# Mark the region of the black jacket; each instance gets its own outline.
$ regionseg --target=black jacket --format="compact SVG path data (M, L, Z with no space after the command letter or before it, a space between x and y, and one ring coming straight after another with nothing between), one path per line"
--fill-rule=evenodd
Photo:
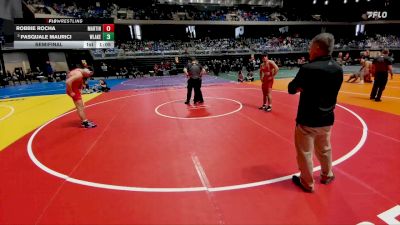
M299 124L311 127L320 127L333 125L334 121L334 111L337 99L337 96L343 81L343 69L329 56L328 56L318 58L311 62L302 66L294 79L289 83L288 88L289 94L296 94L298 89L302 89L300 96L296 121Z
M392 65L392 58L391 58L387 56L379 56L373 60L373 64L375 67L375 79L387 79L388 77L389 66Z

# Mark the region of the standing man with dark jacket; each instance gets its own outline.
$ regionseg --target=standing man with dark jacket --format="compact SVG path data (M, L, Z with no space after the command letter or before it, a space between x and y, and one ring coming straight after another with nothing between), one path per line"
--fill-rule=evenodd
M288 88L289 94L295 94L300 91L300 97L296 121L295 136L295 144L297 152L297 161L300 172L300 176L293 176L291 180L305 192L314 192L313 165L313 155L314 149L321 166L321 183L326 184L330 183L335 177L332 171L332 153L330 139L331 131L334 121L334 111L337 100L337 96L343 81L343 71L340 65L331 57L334 46L334 38L332 34L326 33L321 33L312 39L309 53L311 62L302 66L294 79L289 83Z
M187 83L187 100L186 98L185 104L189 104L191 99L192 89L194 89L194 103L202 103L204 102L201 90L202 75L206 72L205 71L195 58L191 58L191 63L188 64L187 68L184 68L184 72L188 78Z
M388 73L392 74L391 75L391 79L393 79L392 62L392 58L389 57L389 50L385 48L382 52L382 56L380 56L373 60L372 69L372 73L375 77L373 87L371 92L370 97L371 100L375 100L376 102L380 102L382 94L388 81Z

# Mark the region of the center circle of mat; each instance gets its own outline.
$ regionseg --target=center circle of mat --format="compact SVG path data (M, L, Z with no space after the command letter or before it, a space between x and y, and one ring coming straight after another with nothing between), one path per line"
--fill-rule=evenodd
M155 109L155 113L160 116L167 118L176 119L188 120L199 119L207 119L221 117L230 115L239 111L243 108L242 103L238 101L232 99L216 97L206 97L204 103L200 104L192 104L182 107L184 100L175 100L171 101L158 105Z

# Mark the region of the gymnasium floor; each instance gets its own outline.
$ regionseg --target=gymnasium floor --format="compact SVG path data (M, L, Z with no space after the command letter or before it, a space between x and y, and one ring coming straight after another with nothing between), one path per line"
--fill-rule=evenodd
M0 224L372 224L400 224L400 179L398 173L400 167L400 75L389 81L380 104L368 99L372 84L354 84L344 83L340 93L332 139L335 173L337 178L330 186L316 184L316 192L312 194L304 193L289 180L297 171L293 138L298 95L288 95L286 89L291 78L282 78L275 81L273 96L273 111L269 113L258 110L261 101L259 81L239 84L228 74L219 77L206 76L203 82L204 106L183 105L186 92L184 76L142 78L131 80L109 80L112 91L108 93L84 95L88 117L99 125L96 129L81 129L71 101L64 93L64 83L48 83L16 86L0 90ZM292 77L296 71L282 71L280 77ZM318 183L318 171L314 174ZM320 170L316 161L315 170Z

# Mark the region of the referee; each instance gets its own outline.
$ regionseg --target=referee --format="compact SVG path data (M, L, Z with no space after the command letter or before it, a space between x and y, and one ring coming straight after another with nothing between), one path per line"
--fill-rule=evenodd
M195 57L191 58L191 63L188 64L186 68L184 68L184 72L188 78L187 83L187 100L186 98L185 104L190 104L191 95L192 93L192 89L194 89L194 104L198 103L202 103L204 102L201 90L202 76L205 72L203 68L196 59Z
M384 90L388 81L388 73L390 73L391 77L393 80L392 60L393 59L388 56L389 54L389 50L385 48L382 52L382 55L377 57L373 62L372 67L372 72L375 76L373 87L371 91L370 98L371 100L375 100L377 102L381 102L381 97Z

